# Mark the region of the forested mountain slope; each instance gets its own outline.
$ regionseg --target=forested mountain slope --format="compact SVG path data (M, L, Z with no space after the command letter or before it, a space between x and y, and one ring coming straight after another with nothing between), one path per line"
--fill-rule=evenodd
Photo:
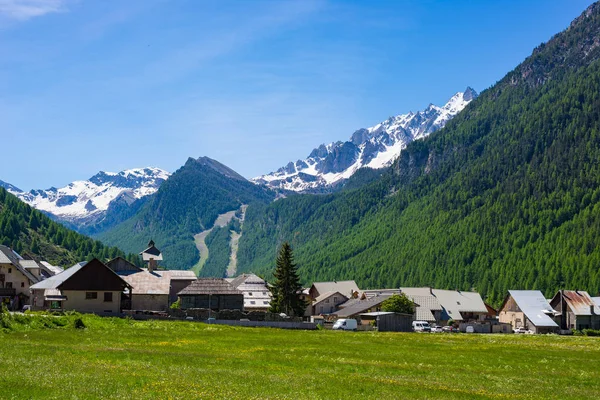
M108 247L97 241L68 229L23 202L13 195L7 192L4 188L0 188L0 244L12 247L16 251L23 256L28 256L38 260L46 260L55 265L63 267L69 267L77 262L91 259L95 257L105 260L120 256L128 258L131 262L139 263L138 257L133 255L126 256L122 251L115 247Z
M498 303L508 289L541 289L548 295L558 288L586 289L595 295L600 289L600 107L600 8L597 3L591 6L564 31L534 50L533 54L495 85L484 92L441 130L420 141L410 143L388 173L374 183L356 190L321 197L303 195L277 201L269 206L248 208L238 255L238 270L266 273L272 269L277 246L285 240L291 241L304 283L325 279L355 279L361 287L393 287L416 285L430 285L441 288L476 289L487 295L490 302Z
M194 235L212 227L218 215L230 211L239 209L242 204L268 203L275 197L275 193L265 187L257 186L222 164L207 157L196 159L190 158L185 164L162 184L157 192L149 197L147 201L135 215L105 232L96 236L105 243L116 245L127 251L138 252L144 249L144 245L152 238L163 253L164 258L163 265L173 269L190 269L199 259L199 254L194 242Z

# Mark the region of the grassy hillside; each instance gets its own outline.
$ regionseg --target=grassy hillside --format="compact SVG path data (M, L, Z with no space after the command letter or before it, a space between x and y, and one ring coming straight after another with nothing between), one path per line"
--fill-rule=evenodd
M174 269L189 269L199 261L199 254L194 242L193 236L212 227L219 214L238 209L242 204L267 203L274 197L274 193L267 189L253 184L223 165L204 156L196 160L191 158L163 184L155 194L150 197L136 214L120 224L95 236L105 243L118 246L127 251L140 252L151 237L163 253L164 259L163 266Z
M431 285L442 288L476 289L488 296L489 302L498 303L508 289L540 289L549 294L562 287L585 289L596 295L600 290L600 152L600 21L600 5L594 4L567 29L536 49L531 56L494 86L484 92L444 128L424 140L411 143L389 171L376 182L356 190L321 197L299 196L278 201L269 206L249 208L239 249L238 270L264 272L272 270L277 246L286 239L292 243L301 274L306 283L322 279L356 279L361 287L397 287L403 285Z
M597 397L597 383L600 378L600 350L598 338L520 335L489 335L308 331L290 331L268 328L239 328L180 321L136 321L84 315L82 319L87 329L72 329L73 323L64 317L58 318L66 325L63 329L45 330L29 329L0 335L3 344L0 348L0 390L7 399L124 399L289 399L304 396L314 399L362 398L373 399L439 399L484 399L499 398L522 399L588 399Z
M104 260L120 256L128 258L132 262L139 263L138 256L130 255L126 257L122 251L115 247L108 247L97 241L68 229L52 220L40 212L32 208L2 188L0 188L0 243L11 247L23 256L29 256L35 259L46 260L55 265L67 267L83 260L89 260L95 257Z

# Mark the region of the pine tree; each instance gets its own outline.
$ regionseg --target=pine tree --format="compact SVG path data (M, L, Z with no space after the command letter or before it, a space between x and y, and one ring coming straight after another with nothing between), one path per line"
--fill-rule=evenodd
M297 271L297 267L293 260L293 256L291 247L287 241L281 247L276 262L276 268L274 274L275 280L274 285L272 290L273 296L271 303L271 312L282 313L293 316L303 316L307 304L300 297L302 289Z

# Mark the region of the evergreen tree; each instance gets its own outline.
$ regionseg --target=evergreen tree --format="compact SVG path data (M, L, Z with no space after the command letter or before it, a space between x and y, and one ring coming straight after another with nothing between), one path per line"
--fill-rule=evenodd
M285 313L286 315L299 316L303 315L307 304L300 297L302 288L297 271L297 265L294 264L292 250L288 242L285 242L281 247L276 262L276 268L274 274L275 279L274 286L272 290L273 298L271 304L271 312L280 313Z

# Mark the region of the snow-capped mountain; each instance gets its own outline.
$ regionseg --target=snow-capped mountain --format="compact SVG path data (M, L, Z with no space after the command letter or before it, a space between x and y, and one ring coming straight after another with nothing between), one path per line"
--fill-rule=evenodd
M156 192L161 184L170 176L168 172L158 168L149 167L125 170L118 173L108 172L100 172L89 179L84 181L75 181L62 188L52 187L46 190L32 190L28 192L7 189L22 200L38 210L51 214L59 220L68 222L79 226L97 221L103 217L111 205L118 203L130 204L139 199Z
M468 87L465 91L456 93L442 108L431 104L423 111L394 116L372 127L355 131L349 141L324 144L313 150L306 159L290 163L274 172L254 178L253 182L275 188L302 192L319 191L337 184L347 179L362 167L381 168L391 165L408 143L414 140L420 139L440 129L479 95L472 88Z

